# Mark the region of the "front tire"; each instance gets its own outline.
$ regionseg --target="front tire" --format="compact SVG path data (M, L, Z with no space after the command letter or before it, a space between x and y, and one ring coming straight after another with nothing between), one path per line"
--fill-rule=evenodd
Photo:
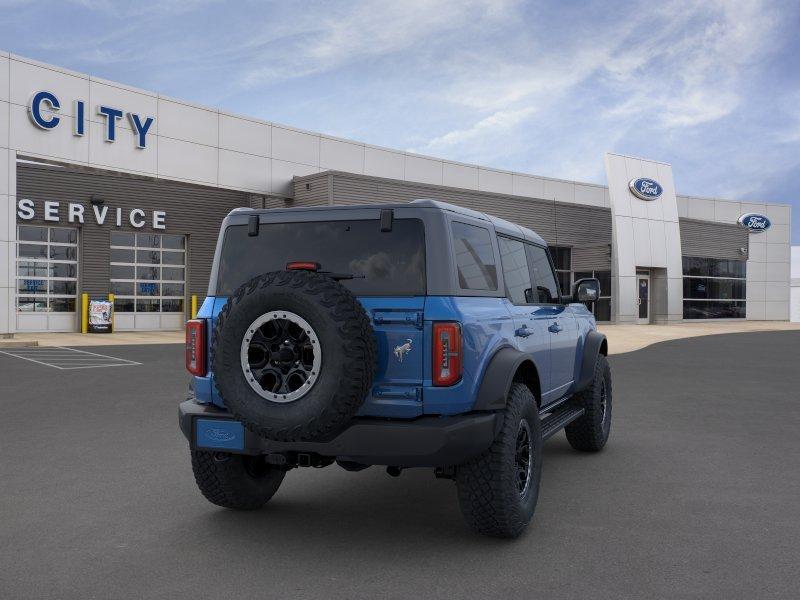
M254 510L263 507L277 491L286 473L271 465L267 464L262 456L250 456L219 452L198 451L191 451L192 467L197 485L204 497L213 504L226 508L241 510Z
M606 357L600 353L597 358L592 381L589 387L577 396L578 406L582 406L585 410L584 415L566 426L565 431L567 439L572 447L577 450L587 452L596 452L601 450L607 442L610 434L612 407L612 386L610 366Z
M514 383L511 387L500 433L486 452L456 468L456 481L460 507L468 525L476 532L494 537L513 538L520 535L533 516L537 502L541 475L541 451L542 447L541 428L536 402L530 390L522 383Z

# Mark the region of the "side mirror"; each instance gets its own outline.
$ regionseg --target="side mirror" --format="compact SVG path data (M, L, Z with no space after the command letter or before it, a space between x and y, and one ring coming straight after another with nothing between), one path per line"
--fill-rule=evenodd
M572 293L572 301L583 303L594 302L598 300L600 296L600 283L598 279L594 278L586 278L578 280L574 283Z

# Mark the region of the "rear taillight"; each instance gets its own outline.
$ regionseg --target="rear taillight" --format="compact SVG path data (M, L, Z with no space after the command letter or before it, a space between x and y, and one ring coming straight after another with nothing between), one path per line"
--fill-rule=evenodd
M206 322L202 319L196 319L194 320L189 320L186 324L185 361L187 370L193 375L201 377L206 375L205 338Z
M462 375L462 338L460 324L455 322L439 322L433 324L433 368L432 378L434 386L450 386L458 382Z

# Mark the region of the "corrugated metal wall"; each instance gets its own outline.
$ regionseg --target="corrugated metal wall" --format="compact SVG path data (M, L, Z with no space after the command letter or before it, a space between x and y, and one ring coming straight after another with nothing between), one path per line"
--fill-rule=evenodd
M29 221L16 221L27 224L77 226L67 222L67 202L77 202L85 206L85 223L80 228L80 254L79 275L81 282L81 291L101 297L109 293L110 232L115 230L134 232L148 232L187 235L188 261L187 293L205 297L217 238L222 219L233 208L250 205L250 196L244 193L104 172L84 171L79 168L61 168L20 163L17 167L17 198L29 198L36 203L36 219ZM105 224L99 227L95 222L90 203L91 196L103 199L109 208ZM60 223L44 222L42 204L45 200L60 202ZM129 211L134 208L144 209L148 223L141 229L133 228L128 221ZM166 230L153 230L151 224L152 210L166 210ZM123 210L122 228L115 227L115 210L118 206Z
M289 205L296 206L317 206L329 204L333 182L333 175L329 173L322 174L301 182L295 177L294 192L294 201Z
M572 252L572 270L577 271L600 270L611 270L611 247L606 244L591 246L574 246Z
M599 262L595 265L581 268L610 269L611 219L610 210L606 208L560 203L550 200L543 200L393 180L331 171L294 179L295 198L292 206L331 204L362 204L392 202L406 202L421 198L436 199L494 215L533 229L550 244L578 247L592 247L584 255L587 262L594 256ZM605 250L597 250L596 246L605 246Z
M746 260L747 256L740 253L740 248L749 248L749 235L748 231L737 225L712 222L681 218L679 221L683 256L692 256L723 259Z

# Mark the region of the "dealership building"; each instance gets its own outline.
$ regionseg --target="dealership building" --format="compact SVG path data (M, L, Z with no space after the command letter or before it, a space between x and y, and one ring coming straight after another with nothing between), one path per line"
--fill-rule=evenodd
M337 138L209 108L0 52L0 335L36 331L77 331L81 323L81 295L103 300L113 294L116 330L178 329L192 313L193 299L205 296L220 221L231 209L242 206L265 208L400 202L429 197L499 216L537 231L550 245L563 290L580 277L595 276L601 280L601 298L592 306L598 320L621 323L670 323L708 319L788 320L790 316L790 209L789 205L684 196L676 192L670 164L611 153L604 157L608 186L549 178L454 162Z

